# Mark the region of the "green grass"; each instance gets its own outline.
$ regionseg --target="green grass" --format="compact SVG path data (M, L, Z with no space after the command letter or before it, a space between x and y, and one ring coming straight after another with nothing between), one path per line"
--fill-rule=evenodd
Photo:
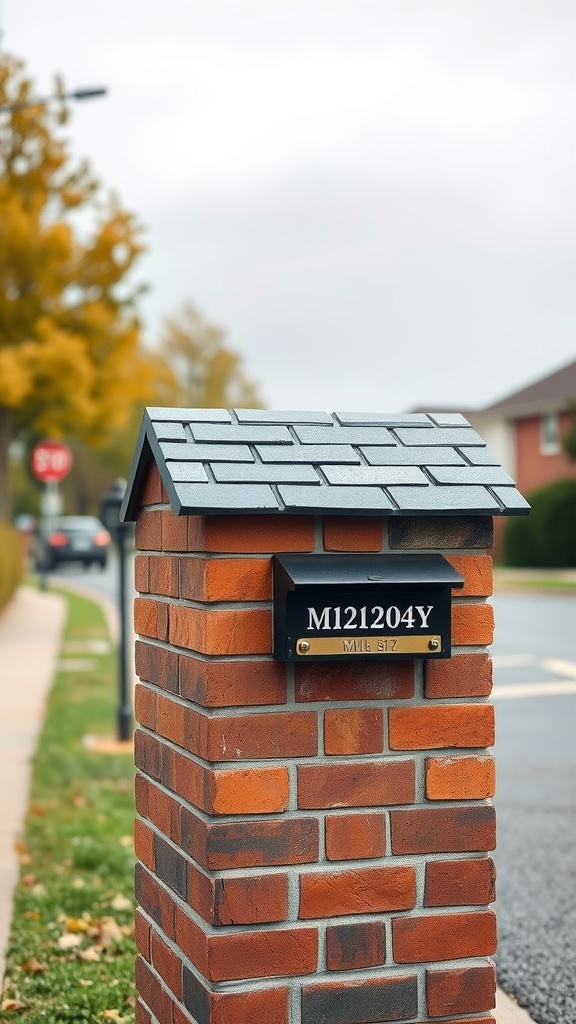
M555 591L576 594L576 582L569 580L565 580L554 577L529 577L525 578L511 576L500 581L496 580L495 584L497 589L534 590Z
M21 875L16 894L2 1001L1 1021L17 1020L23 1024L122 1021L126 1024L134 1020L133 968L135 951L133 936L133 763L130 754L97 754L83 745L85 735L114 734L116 695L116 658L100 608L85 598L66 592L69 611L61 656L62 660L83 659L85 666L58 672L49 700L45 722L33 764L30 804L20 853Z

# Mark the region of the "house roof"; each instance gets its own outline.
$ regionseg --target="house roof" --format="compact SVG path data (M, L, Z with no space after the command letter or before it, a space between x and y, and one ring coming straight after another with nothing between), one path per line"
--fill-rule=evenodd
M532 406L542 402L562 403L571 398L576 398L576 360L551 374L493 404L479 411L488 413L513 411L522 406Z
M474 429L459 413L414 414L294 412L251 410L149 408L144 416L122 513L125 520L134 520L139 513L147 472L153 460L157 465L173 511L178 515L267 513L272 514L424 515L475 514L498 515L526 514L530 508Z

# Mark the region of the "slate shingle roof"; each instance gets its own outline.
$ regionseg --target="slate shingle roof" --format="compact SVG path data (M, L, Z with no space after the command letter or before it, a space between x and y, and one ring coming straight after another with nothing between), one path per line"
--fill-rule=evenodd
M125 519L132 520L138 515L144 482L151 460L156 461L174 513L181 515L220 513L314 513L378 515L471 514L504 515L528 513L529 507L476 431L457 413L406 414L297 412L248 410L149 408L145 414L124 506Z

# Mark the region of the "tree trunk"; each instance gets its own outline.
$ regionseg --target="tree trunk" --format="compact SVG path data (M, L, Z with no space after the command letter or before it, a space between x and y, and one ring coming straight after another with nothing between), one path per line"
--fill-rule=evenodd
M12 410L4 406L0 406L0 520L10 521L12 508L11 497L9 487L9 449L11 438L12 416Z

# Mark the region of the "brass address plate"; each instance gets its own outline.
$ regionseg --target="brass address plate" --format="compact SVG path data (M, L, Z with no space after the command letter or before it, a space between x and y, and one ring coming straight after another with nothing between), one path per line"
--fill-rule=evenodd
M442 637L437 634L413 636L375 636L299 638L296 643L296 653L301 656L331 656L362 655L411 654L416 655L433 652L439 654L442 650Z

